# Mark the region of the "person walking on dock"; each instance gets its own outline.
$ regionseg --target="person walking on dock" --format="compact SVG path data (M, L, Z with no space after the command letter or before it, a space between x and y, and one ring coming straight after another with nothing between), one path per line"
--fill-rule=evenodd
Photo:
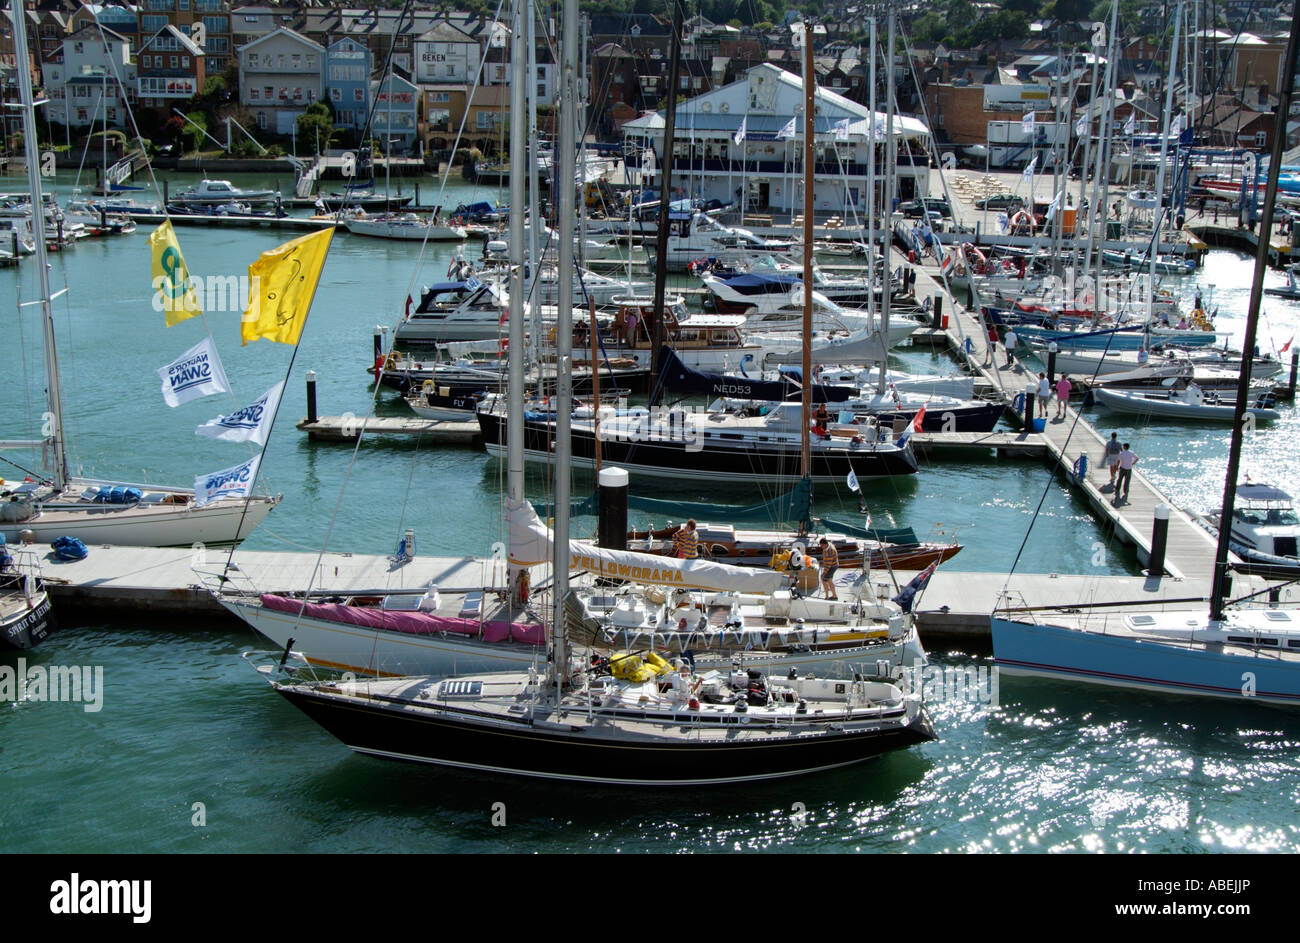
M1131 450L1129 443L1125 442L1118 458L1118 482L1116 486L1116 503L1122 501L1127 502L1130 493L1132 471L1134 466L1139 460L1138 456Z
M1005 368L1011 368L1014 364L1014 357L1013 352L1017 345L1018 339L1013 329L1008 328L1004 340L1006 355Z
M1112 491L1115 487L1117 474L1119 467L1119 456L1122 450L1122 446L1117 437L1117 433L1112 432L1111 438L1106 442L1104 454L1105 461L1109 469L1110 477L1109 485Z
M1040 372L1036 392L1038 413L1045 421L1046 417L1046 411L1051 398L1051 386L1044 372Z
M990 363L995 363L996 359L996 348L999 338L996 325L990 324L988 328L988 357Z
M826 599L838 599L833 580L839 565L838 553L833 543L822 537L819 542L821 561L821 583Z
M1066 418L1066 410L1068 406L1072 387L1071 383L1066 375L1062 374L1058 379L1056 384L1057 406L1057 413L1055 418L1059 420Z

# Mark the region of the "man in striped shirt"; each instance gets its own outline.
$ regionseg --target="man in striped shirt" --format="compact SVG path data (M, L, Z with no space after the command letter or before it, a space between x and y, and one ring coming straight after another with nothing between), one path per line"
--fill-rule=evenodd
M694 559L698 557L699 537L696 527L696 521L692 518L687 521L685 525L674 534L673 540L676 557L684 559Z
M821 584L827 599L838 599L833 580L839 565L838 553L833 544L824 537L819 542L821 553Z

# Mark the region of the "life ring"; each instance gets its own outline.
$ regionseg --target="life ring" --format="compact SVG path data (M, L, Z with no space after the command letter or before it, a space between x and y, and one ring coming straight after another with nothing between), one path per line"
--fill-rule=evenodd
M421 388L426 394L430 393L435 389L435 385L433 379L425 379L422 383Z

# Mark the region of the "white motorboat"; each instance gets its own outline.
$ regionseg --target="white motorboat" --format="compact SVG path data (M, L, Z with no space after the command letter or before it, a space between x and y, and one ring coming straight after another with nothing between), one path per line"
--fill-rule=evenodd
M170 202L187 207L207 207L234 203L252 205L264 204L274 202L278 195L276 191L268 190L244 190L234 186L229 180L214 180L205 178L197 186L170 196Z
M1234 398L1222 398L1214 391L1204 391L1196 383L1184 384L1175 380L1176 388L1128 390L1098 388L1092 392L1099 404L1114 411L1136 414L1140 416L1199 421L1230 422L1234 419ZM1280 418L1280 412L1271 407L1272 393L1264 392L1245 411L1259 421L1270 421Z
M4 538L0 536L0 651L11 649L23 650L33 648L53 631L54 623L51 614L51 602L43 580L39 556L28 546L8 547Z

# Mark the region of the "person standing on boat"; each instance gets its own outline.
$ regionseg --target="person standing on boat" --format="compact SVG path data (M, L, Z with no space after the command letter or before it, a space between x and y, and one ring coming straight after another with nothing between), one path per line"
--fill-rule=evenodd
M838 598L833 582L834 576L839 566L838 552L833 544L823 537L818 541L821 553L821 583L826 599L834 599Z
M1111 438L1105 445L1104 457L1110 473L1110 486L1113 491L1116 483L1116 477L1119 467L1119 456L1122 450L1122 446L1117 437L1117 433L1112 432Z
M1116 501L1128 501L1131 485L1131 479L1133 467L1139 460L1138 456L1131 450L1129 443L1125 442L1118 458L1119 473L1116 488Z
M1140 345L1137 354L1137 361L1140 366L1147 364L1149 357L1149 353L1144 345Z
M696 527L696 522L692 517L674 535L673 539L675 556L682 559L697 559L699 550L699 537Z
M1056 419L1061 420L1067 417L1065 415L1072 389L1072 385L1067 376L1063 374L1056 382L1057 408Z
M1010 368L1014 365L1014 357L1013 352L1018 343L1018 339L1013 329L1008 328L1004 340L1006 355L1005 367Z

